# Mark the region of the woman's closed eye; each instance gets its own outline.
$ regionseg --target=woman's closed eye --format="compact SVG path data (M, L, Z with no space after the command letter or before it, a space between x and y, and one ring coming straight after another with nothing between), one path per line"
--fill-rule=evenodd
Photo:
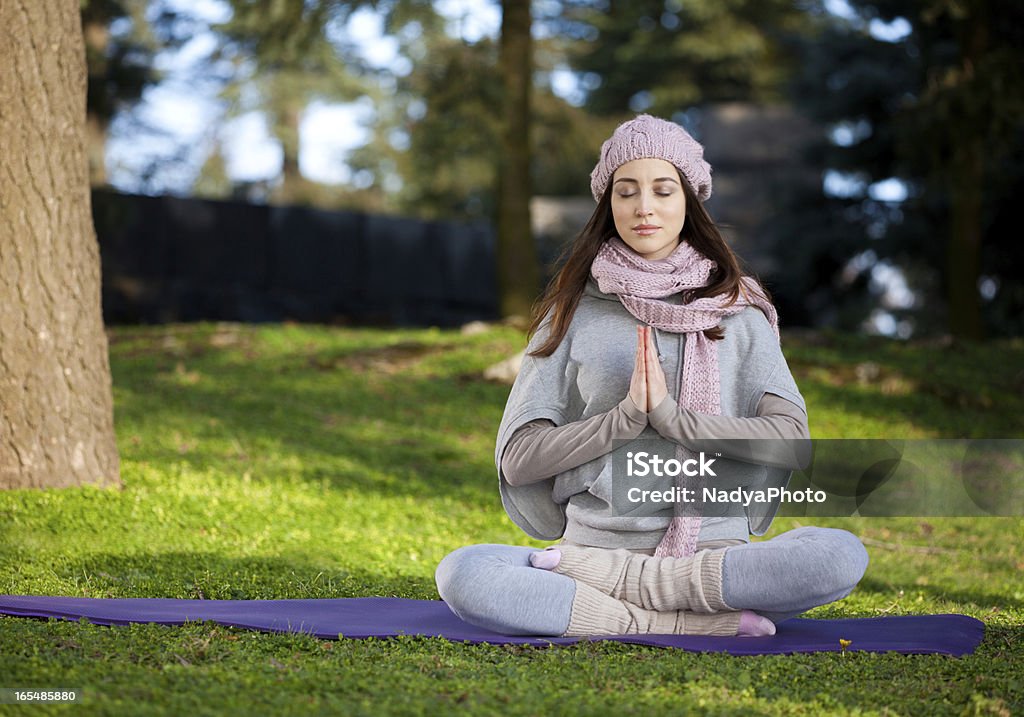
M654 195L661 197L668 197L673 195L675 193L671 190L660 190L654 192ZM625 199L631 198L637 196L638 192L632 192L630 193L618 193L618 197Z

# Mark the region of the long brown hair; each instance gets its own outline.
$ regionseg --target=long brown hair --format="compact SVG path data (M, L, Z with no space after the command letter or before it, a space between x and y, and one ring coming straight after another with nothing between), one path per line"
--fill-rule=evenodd
M595 210L579 235L562 253L558 261L562 265L548 284L543 294L535 304L528 335L532 337L550 311L551 319L548 338L528 355L542 357L552 355L564 338L590 275L591 266L604 242L617 235L611 208L612 183L610 181ZM702 255L716 263L717 267L706 286L685 291L682 295L683 304L687 304L697 299L724 294L728 297L727 305L734 303L744 289L741 283L743 273L738 258L728 245L717 226L684 177L679 174L686 200L686 216L680 236ZM704 334L715 341L725 337L721 325L705 330ZM770 300L767 291L758 285L765 298Z

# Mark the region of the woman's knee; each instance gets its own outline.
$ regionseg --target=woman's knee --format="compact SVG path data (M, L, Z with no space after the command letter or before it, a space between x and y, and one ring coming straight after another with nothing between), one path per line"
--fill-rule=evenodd
M480 559L480 545L471 545L459 548L446 555L440 562L435 570L435 581L439 594L444 601L450 604L456 599L463 586L471 583L470 573L475 572L477 568L472 564Z
M803 577L804 583L817 599L831 601L847 596L856 586L863 576L868 564L868 554L860 540L848 531L841 529L806 526L778 536L792 542L783 543L789 561L804 566Z
M488 544L479 544L461 547L450 553L441 560L435 571L435 580L440 597L450 605L457 605L468 601L472 602L475 594L482 590L489 590L488 574L501 567L511 565L518 549L511 546Z
M828 572L832 590L846 594L852 591L863 577L869 562L868 553L861 541L852 533L843 529L821 528L818 538L824 545L823 556Z

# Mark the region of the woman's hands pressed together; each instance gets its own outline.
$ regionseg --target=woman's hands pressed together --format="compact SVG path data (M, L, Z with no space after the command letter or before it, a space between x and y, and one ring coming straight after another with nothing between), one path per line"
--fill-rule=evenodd
M637 346L635 355L633 372L630 383L629 396L637 408L649 413L668 396L666 379L658 357L658 353L654 345L650 326L637 325Z

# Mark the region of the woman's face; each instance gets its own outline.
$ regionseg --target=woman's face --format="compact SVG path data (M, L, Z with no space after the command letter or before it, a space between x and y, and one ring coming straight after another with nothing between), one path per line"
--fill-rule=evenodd
M650 158L630 161L618 168L613 175L611 205L614 223L619 237L638 254L649 260L657 260L669 256L680 243L680 234L685 220L686 202L678 171L666 160Z

